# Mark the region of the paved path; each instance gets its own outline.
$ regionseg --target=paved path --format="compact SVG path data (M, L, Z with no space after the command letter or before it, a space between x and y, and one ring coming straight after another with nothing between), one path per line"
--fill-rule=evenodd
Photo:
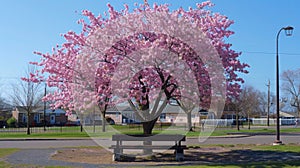
M0 140L0 148L12 148L29 149L52 148L74 147L85 146L100 146L96 142L90 139L86 139L76 140L64 139L66 140L27 140L19 141L13 140L15 141L8 140L10 141L6 141ZM207 140L203 142L199 142L199 138L187 138L186 144L190 145L203 144L272 144L275 140L275 135L254 135L256 136L223 137L211 137L207 139ZM300 134L287 134L285 135L281 135L281 139L285 144L292 143L300 143ZM110 146L113 142L109 140L105 139L96 139L106 146Z
M28 149L32 149L51 148L58 148L71 147L90 146L98 146L94 141L90 139L85 139L87 140L34 140L10 141L0 141L0 148L13 148Z
M50 159L51 155L55 153L56 151L60 149L60 150L63 148L50 148L48 149L24 149L11 155L7 157L7 161L11 164L21 164L30 165L51 166L65 166L70 167L91 168L97 168L118 167L132 167L132 164L122 164L124 165L116 164L94 164L82 163L68 162L56 160L52 160ZM141 166L145 166L147 165L143 165Z

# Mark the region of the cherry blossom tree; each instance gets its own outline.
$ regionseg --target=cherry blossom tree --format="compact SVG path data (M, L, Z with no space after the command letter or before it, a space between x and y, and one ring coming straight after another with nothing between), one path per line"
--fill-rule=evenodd
M60 46L56 46L51 53L34 52L42 58L40 62L31 62L32 64L40 66L42 70L30 75L30 80L36 82L43 80L45 75L48 86L58 88L55 92L45 96L44 101L54 102L51 107L65 107L69 112L73 110L80 111L96 105L100 108L104 118L107 105L127 102L143 124L144 134L151 134L156 121L162 111L172 98L179 100L185 104L191 103L206 109L212 109L223 101L225 95L228 99L237 97L241 91L240 86L244 81L237 73L246 73L248 65L240 62L238 58L241 53L231 50L231 44L225 42L225 38L233 34L228 28L233 22L223 15L216 13L212 13L209 9L214 5L209 2L204 2L186 10L180 8L171 12L168 4L160 5L155 4L151 7L148 3L137 6L130 12L127 4L122 11L116 11L109 3L107 15L96 16L88 10L83 10L82 14L88 18L77 21L83 26L82 31L78 33L70 31L63 35L67 41ZM216 116L220 116L220 112L216 112Z

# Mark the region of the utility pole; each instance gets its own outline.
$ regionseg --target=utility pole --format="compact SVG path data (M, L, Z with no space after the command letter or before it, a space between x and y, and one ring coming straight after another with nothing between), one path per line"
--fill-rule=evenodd
M267 97L268 95L267 100L267 126L271 125L269 124L269 120L270 106L270 79L268 82L267 88L268 86L268 93Z

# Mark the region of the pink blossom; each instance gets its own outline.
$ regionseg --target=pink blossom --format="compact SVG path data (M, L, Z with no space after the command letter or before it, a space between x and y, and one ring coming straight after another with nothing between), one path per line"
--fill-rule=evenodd
M113 75L119 65L125 60L131 60L127 57L139 51L150 52L146 50L152 47L156 49L168 50L174 55L178 56L179 60L184 60L194 74L197 82L197 89L201 97L201 107L208 107L211 101L211 90L208 88L212 85L211 81L219 81L209 76L207 66L199 57L193 49L179 39L160 33L143 31L129 35L125 38L119 39L115 41L114 45L104 51L102 50L110 40L115 40L108 38L116 34L101 34L105 26L113 26L126 29L126 25L112 25L117 18L135 13L137 20L143 12L155 13L160 12L168 13L172 16L183 18L191 23L191 27L199 28L205 35L218 53L222 62L224 68L226 79L225 85L227 97L232 98L236 97L240 92L240 85L245 81L236 74L241 73L248 73L247 69L248 65L240 62L238 58L241 54L231 49L231 44L225 43L224 38L230 37L234 32L228 29L234 22L223 15L213 13L208 9L214 5L208 1L197 5L196 9L190 8L186 11L182 8L171 12L168 4L160 5L154 4L152 8L149 6L144 6L136 7L131 14L127 5L124 6L124 10L118 12L109 4L107 5L109 17L96 16L91 12L83 9L82 14L88 18L88 23L82 19L77 22L82 25L82 31L78 33L70 31L63 35L66 41L64 44L56 46L51 54L47 53L35 52L35 54L41 56L41 62L30 62L41 67L41 71L30 75L30 79L24 79L22 80L37 82L41 80L41 76L45 75L48 86L58 88L54 93L50 93L43 99L53 102L53 107L58 107L62 106L70 111L75 108L84 108L83 105L90 105L94 103L103 105L111 103L106 99L114 97L111 92L118 90L119 94L119 98L135 100L141 104L148 104L147 96L155 98L159 93L152 90L164 90L168 98L173 97L181 98L184 91L188 92L188 90L179 90L176 86L179 82L173 77L174 71L159 69L159 66L152 66L146 67L142 70L137 70L134 75L127 74L132 71L131 67L124 66L124 73L119 75L123 80L128 82L126 86L120 85L120 87L112 89L111 83ZM152 50L153 53L141 55L141 59L147 60L159 55ZM173 22L169 19L167 23L162 23L156 26L162 28ZM161 62L172 59L160 55ZM143 27L147 27L147 21L146 23L137 26ZM127 20L129 25L136 20ZM105 40L98 40L105 37ZM140 58L137 54L136 58Z

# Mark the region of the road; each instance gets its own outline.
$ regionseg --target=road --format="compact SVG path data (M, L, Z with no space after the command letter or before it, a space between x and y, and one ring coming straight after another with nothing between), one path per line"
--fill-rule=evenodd
M0 148L12 148L29 149L52 148L72 147L87 146L99 146L98 143L105 146L109 146L114 143L107 139L97 139L96 142L90 139L71 140L69 139L60 139L62 140L56 139L58 140L20 140L0 140ZM211 137L207 139L207 140L203 142L199 142L199 138L188 138L186 142L187 145L216 144L272 144L275 140L275 135L254 135L256 136L228 137ZM286 135L281 135L282 142L286 144L291 143L300 143L300 134L288 134Z

